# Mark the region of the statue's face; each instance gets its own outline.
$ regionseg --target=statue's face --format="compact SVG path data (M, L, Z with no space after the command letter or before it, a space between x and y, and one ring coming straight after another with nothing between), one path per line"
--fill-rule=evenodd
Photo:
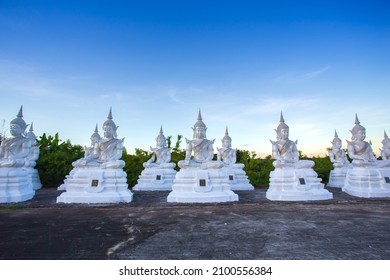
M89 139L91 139L91 143L93 143L93 144L98 142L99 141L99 137L95 136L93 136Z
M104 133L104 137L107 138L112 138L114 134L114 129L110 126L104 126L103 129Z
M356 134L356 139L360 141L363 141L365 139L366 135L366 134L365 130L358 130Z
M163 137L159 137L156 139L156 143L157 147L165 147L166 145L166 141Z
M289 136L289 129L285 128L284 128L280 130L279 135L280 139L285 140L287 140Z
M22 130L20 126L16 124L11 124L10 127L10 132L12 136L18 136L22 134Z
M195 138L202 139L205 137L205 133L206 131L204 127L197 126L199 127L195 127L194 132L194 134Z
M333 143L333 147L336 149L341 149L342 145L341 141L337 141Z
M231 146L231 141L228 139L224 139L223 142L223 147L226 148L230 148Z

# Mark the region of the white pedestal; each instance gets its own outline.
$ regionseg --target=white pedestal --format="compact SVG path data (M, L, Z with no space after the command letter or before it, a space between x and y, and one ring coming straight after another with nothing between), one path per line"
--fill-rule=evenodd
M168 191L172 190L173 181L174 181L177 171L173 169L153 168L145 168L141 173L138 180L136 185L133 188L134 191Z
M27 171L23 168L0 168L0 203L4 203L19 202L28 200L32 199L35 194L35 192Z
M28 176L33 186L34 191L35 190L38 190L42 188L42 185L39 177L38 170L34 168L26 168L27 172L28 172Z
M132 202L133 193L128 189L126 174L122 169L102 169L94 167L89 168L74 168L70 174L64 182L63 187L67 190L57 198L57 203L111 203Z
M342 190L347 193L354 196L366 198L383 197L390 197L390 168L362 167L354 167L348 170L345 183Z
M297 201L320 200L327 200L333 198L333 194L326 190L321 182L321 180L313 169L309 168L299 169L287 169L277 168L270 173L270 186L266 193L266 197L271 200L286 201Z
M327 187L329 187L342 188L344 185L348 168L335 168L335 169L330 171L329 181L327 185Z
M224 169L226 173L228 183L230 186L231 190L235 191L246 190L254 190L254 188L250 183L246 174L244 170L240 168L227 168L229 167L225 168Z
M172 192L168 195L167 200L169 202L194 203L223 202L238 201L238 195L233 192L227 182L226 172L221 169L197 169L181 169L176 175L172 188Z

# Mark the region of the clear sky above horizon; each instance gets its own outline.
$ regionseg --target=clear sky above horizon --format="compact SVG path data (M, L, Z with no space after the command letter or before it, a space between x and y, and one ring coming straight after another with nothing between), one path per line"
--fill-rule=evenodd
M276 139L275 130L282 110L286 122L290 127L290 140L298 139L298 148L306 155L325 154L336 129L345 147L355 120L355 112L367 130L367 139L372 141L374 150L378 155L384 129L390 134L390 3L385 1L160 1L24 1L0 0L0 119L5 121L6 130L22 104L26 123L33 122L36 135L59 133L61 139L87 146L97 123L100 131L111 107L119 138L125 137L125 146L130 152L137 148L148 150L150 146L155 146L155 139L162 124L165 136L180 134L189 139L200 108L207 127L207 138L216 139L214 147L221 147L221 141L227 126L235 147L267 155L271 153L270 139Z

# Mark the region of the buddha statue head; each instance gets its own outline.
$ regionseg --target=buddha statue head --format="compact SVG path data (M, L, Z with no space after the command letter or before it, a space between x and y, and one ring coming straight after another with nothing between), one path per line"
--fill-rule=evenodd
M277 135L277 139L280 140L287 140L289 136L289 127L285 122L282 112L281 111L280 119L280 123L275 131L276 131Z
M29 131L26 135L27 138L30 139L35 143L36 140L36 136L34 132L33 131L33 123L31 123L29 130Z
M111 107L107 118L107 119L103 124L104 137L107 138L115 138L117 137L117 133L116 133L118 126L114 123L112 115L112 112Z
M156 143L157 147L166 147L166 137L164 136L162 126L160 127L160 131L157 137L156 138Z
M205 124L202 120L201 111L199 110L197 121L192 129L193 129L194 134L193 135L194 138L201 139L206 138L206 132L207 128Z
M334 149L341 149L342 145L342 141L338 136L336 129L335 131L334 138L331 142L333 146Z
M96 143L98 143L101 138L98 132L98 125L96 124L95 130L93 134L92 134L90 138L91 142L92 145Z
M17 115L17 118L13 119L10 123L10 132L12 136L17 136L22 135L24 134L27 127L27 125L25 121L23 119L23 110L22 112L23 106L21 106L19 111Z
M224 148L231 148L231 144L232 140L228 133L228 129L226 126L225 134L221 141L222 141L222 144Z
M353 141L357 140L362 141L365 139L366 135L366 129L361 125L357 115L356 113L355 118L355 125L352 129L351 131L352 135L352 139Z

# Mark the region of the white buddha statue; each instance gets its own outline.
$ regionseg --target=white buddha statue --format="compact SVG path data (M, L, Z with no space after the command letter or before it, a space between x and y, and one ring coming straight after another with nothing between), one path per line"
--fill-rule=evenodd
M117 139L116 129L118 128L112 119L112 113L111 108L107 119L103 124L104 136L94 143L93 150L88 150L87 153L88 153L84 158L74 162L73 166L77 167L86 166L90 166L104 168L114 169L123 168L125 164L124 160L119 160L122 156L124 138L122 139ZM94 134L93 142L98 139L98 135Z
M31 199L35 194L33 181L31 176L35 162L36 155L31 147L35 141L35 134L34 137L34 141L30 138L26 136L26 131L27 125L23 119L22 106L17 115L17 117L10 122L10 132L12 137L2 139L0 146L0 203L5 203L25 201ZM35 170L37 178L38 177L37 170ZM42 186L39 184L38 188Z
M96 144L98 144L101 138L101 137L98 131L98 126L96 125L94 132L90 137L91 143L90 147L85 147L85 157L89 157L88 156L93 154L94 148Z
M236 161L236 149L233 149L231 144L232 140L228 132L228 128L226 128L224 137L222 139L222 148L217 148L217 159L218 161L222 161L225 167L230 167L243 168L245 164L237 164Z
M36 136L34 132L33 131L33 123L31 123L29 131L26 135L26 138L30 140L31 142L31 147L30 152L25 163L25 167L35 167L36 165L36 161L39 157L39 151L40 153L39 146L36 145L37 141L36 140Z
M385 130L384 132L384 138L381 143L382 143L383 146L382 147L380 150L380 153L382 160L390 160L390 139L389 139L387 134Z
M25 131L28 126L23 119L22 107L21 107L17 116L17 118L13 119L10 123L10 132L13 137L6 138L1 142L0 149L0 167L22 167L29 163L29 156L31 151L31 147L32 143L30 139L25 136Z
M146 168L174 168L176 164L171 162L171 148L168 148L167 145L165 135L164 137L162 126L161 126L159 134L156 138L156 147L154 148L150 147L152 154L151 158L147 161L142 164Z
M332 148L329 152L329 156L330 160L333 164L334 168L342 168L350 166L348 165L350 164L344 151L342 148L342 141L338 136L337 132L335 130L334 138L331 143L332 143Z
M348 144L348 154L352 161L352 168L348 169L344 185L342 190L347 193L354 196L369 198L370 197L390 197L390 186L389 182L390 174L390 161L386 160L377 160L372 149L371 143L365 141L366 135L366 130L363 126L362 127L356 114L355 116L355 125L351 131L352 135L351 141L347 140Z
M213 145L215 140L210 140L206 139L206 132L207 128L202 119L201 113L199 109L197 122L195 124L193 128L194 133L193 136L193 140L186 139L187 146L186 147L186 154L185 159L178 162L178 166L181 168L193 168L210 169L219 168L223 167L223 163L219 161L212 161L214 154Z
M347 140L348 146L348 154L352 161L353 166L359 167L374 166L376 162L376 158L373 152L371 145L366 141L364 141L366 137L366 129L360 125L360 122L356 114L355 119L355 125L351 131L352 135L351 139L352 141Z
M238 195L233 192L229 184L227 168L223 168L225 164L219 160L213 160L214 155L213 148L214 139L213 141L206 139L206 132L207 128L202 119L201 113L199 109L197 121L193 128L193 140L186 139L186 154L185 159L178 162L180 169L176 174L173 181L172 190L167 198L167 202L196 203L217 202L238 201Z
M107 119L103 124L104 136L101 138L96 127L94 132L91 137L91 147L85 149L85 154L83 158L78 160L73 163L74 167L66 177L63 184L59 187L59 190L66 190L57 199L57 203L110 203L131 202L133 194L128 188L126 172L122 169L125 165L124 161L120 159L122 155L124 139L117 139L117 127L112 118L112 110L110 109Z
M303 168L311 168L314 166L314 162L309 160L299 160L299 155L298 150L296 145L298 141L292 142L294 141L289 140L289 127L285 123L282 112L280 118L280 123L275 131L276 131L277 135L277 141L270 140L272 144L272 155L275 160L273 164L275 168L294 168L298 169Z
M29 131L26 135L26 138L30 140L31 142L31 147L30 152L25 162L25 167L29 174L29 177L33 185L33 189L36 190L40 189L42 186L37 169L33 169L36 165L36 161L38 160L40 151L38 144L37 146L36 136L34 132L33 131L33 123L31 123Z
M84 158L82 158L72 163L72 166L75 167L81 167L85 166L94 159L93 154L95 147L99 142L101 138L100 134L98 132L98 126L96 125L94 133L90 136L91 144L89 147L85 146L84 149Z

